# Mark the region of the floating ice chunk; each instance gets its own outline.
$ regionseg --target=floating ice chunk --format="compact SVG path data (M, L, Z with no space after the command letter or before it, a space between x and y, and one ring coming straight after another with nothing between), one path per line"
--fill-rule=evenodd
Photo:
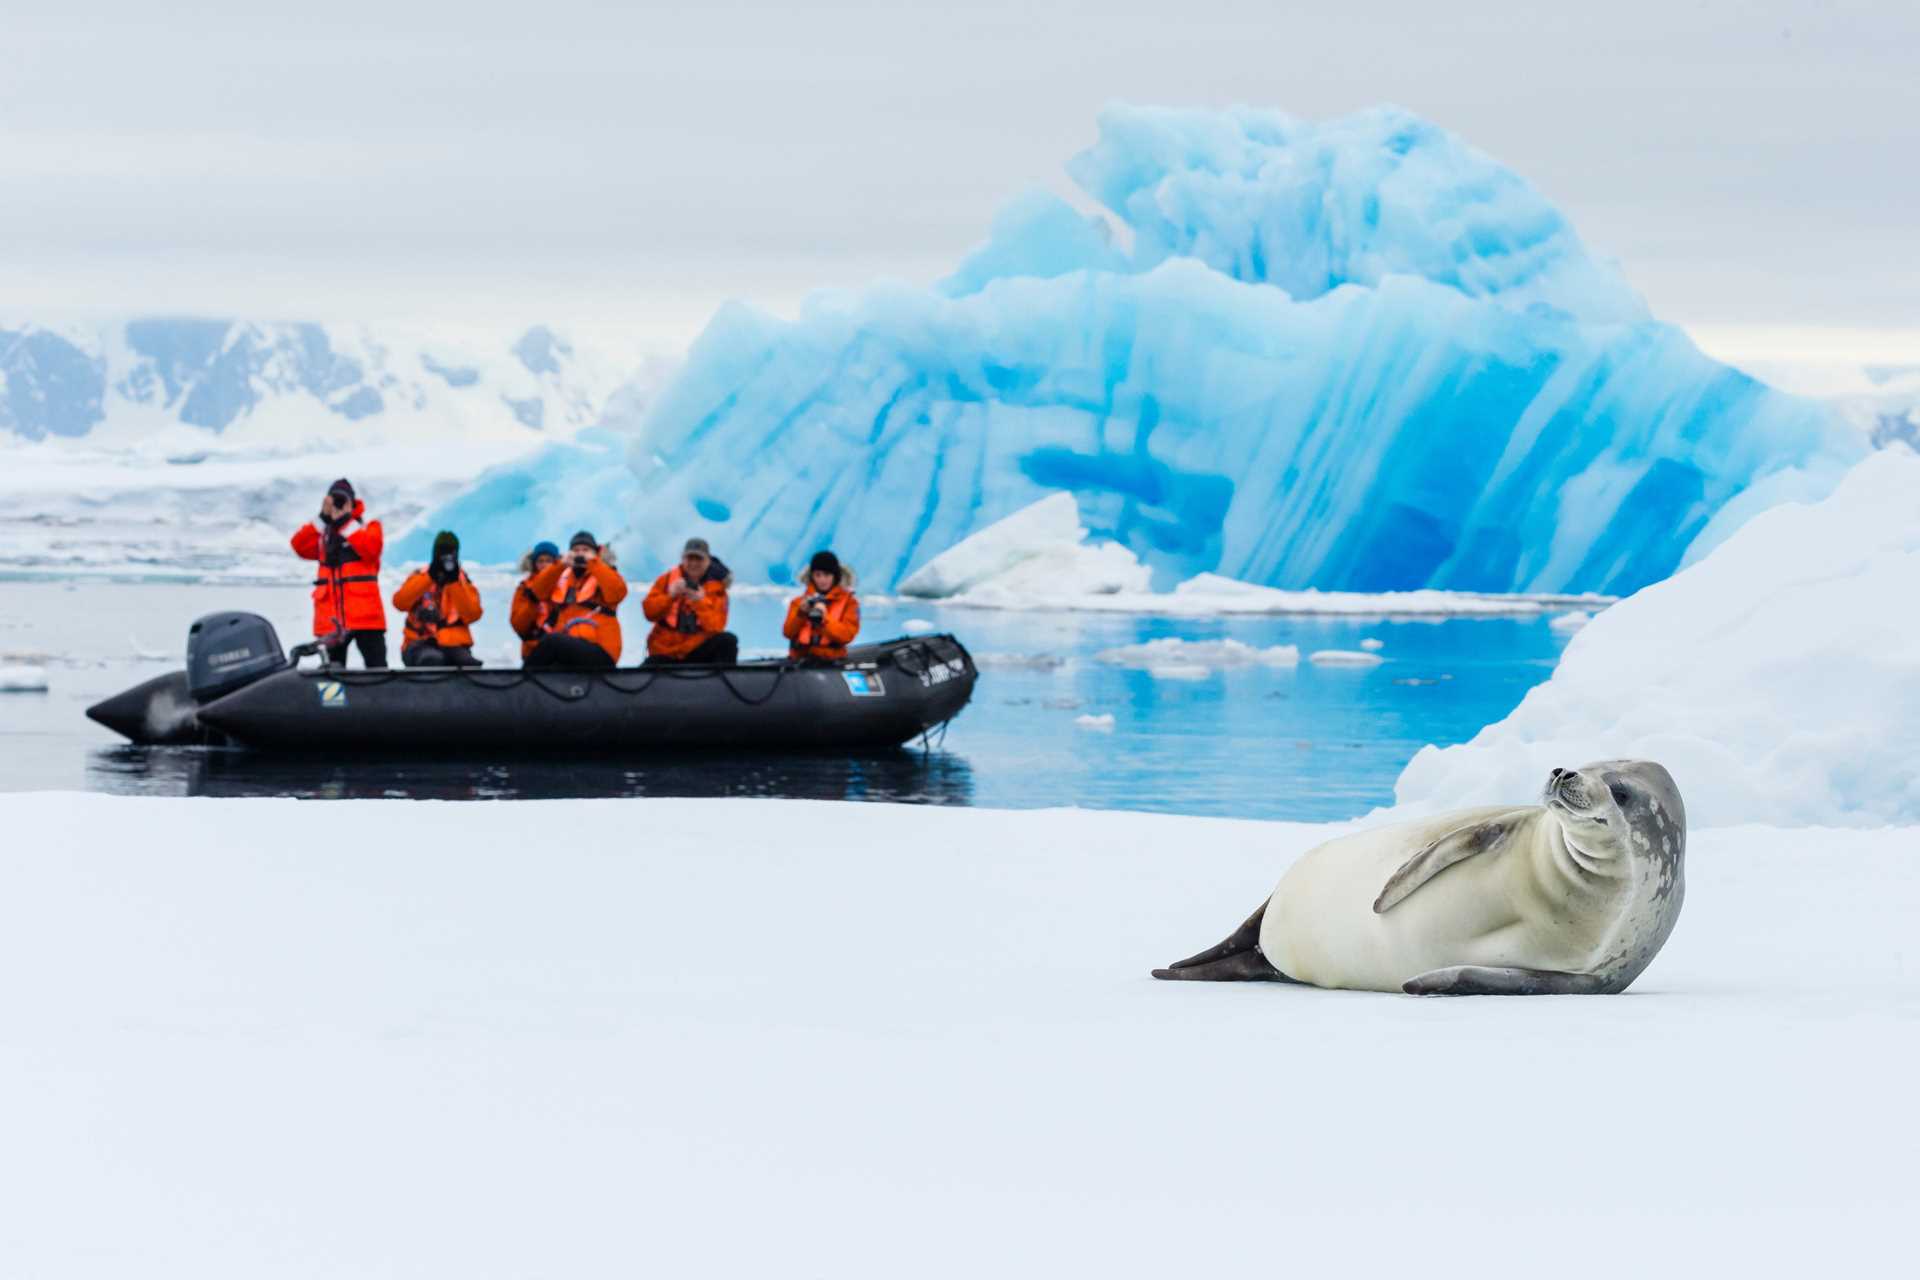
M1292 667L1298 664L1300 654L1296 645L1279 645L1262 648L1233 639L1198 641L1169 637L1143 643L1104 650L1095 655L1096 660L1113 665L1144 669L1187 667L1199 667L1202 671L1214 667Z
M1920 823L1920 670L1913 644L1920 622L1920 459L1897 447L1869 455L1823 503L1783 506L1757 516L1701 562L1609 608L1571 638L1551 679L1530 691L1513 713L1460 746L1422 749L1395 785L1398 802L1439 808L1514 801L1537 793L1551 768L1622 757L1655 759L1670 771L1682 792L1691 826L1738 824L1865 826Z
M911 636L920 636L934 633L938 628L934 622L923 618L908 618L901 625L901 629L904 634Z
M1073 494L1058 493L1032 504L960 541L900 582L900 595L921 598L958 598L1015 608L1024 603L1043 607L1063 597L1095 596L1149 590L1151 574L1128 549L1113 543L1089 544Z
M46 692L49 688L48 673L44 667L16 666L0 666L0 692Z
M1368 637L1363 639L1359 642L1362 649L1370 651L1378 651L1384 647L1384 642L1376 638Z
M975 666L980 669L996 669L1046 671L1057 671L1070 666L1070 659L1061 655L1000 652L985 652L972 654Z
M1554 616L1549 622L1549 628L1558 631L1577 631L1592 621L1593 615L1582 609Z
M150 649L143 645L137 636L129 635L132 658L137 662L168 662L175 661L178 655L164 651Z
M1194 681L1206 679L1212 674L1212 668L1195 663L1169 662L1153 664L1145 668L1149 675L1157 679Z
M1308 660L1315 665L1328 666L1369 667L1379 665L1383 660L1379 654L1362 650L1325 649L1312 652Z
M1076 726L1087 730L1111 732L1115 727L1116 720L1114 715L1109 712L1099 714L1083 714L1077 717L1074 722Z

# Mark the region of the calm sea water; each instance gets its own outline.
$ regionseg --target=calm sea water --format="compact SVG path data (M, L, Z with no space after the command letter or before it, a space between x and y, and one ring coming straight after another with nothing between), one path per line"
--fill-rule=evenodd
M0 694L0 790L83 789L124 794L344 797L501 798L656 795L805 797L1021 807L1065 805L1302 820L1348 818L1390 801L1393 780L1422 744L1460 742L1510 711L1530 687L1548 677L1565 641L1543 618L1429 621L1280 618L1200 620L1072 614L1010 614L877 602L866 609L866 638L899 635L908 619L925 619L959 636L983 664L975 697L937 748L859 757L752 758L655 761L370 764L352 759L279 761L240 752L130 747L83 717L87 704L182 663L186 628L197 615L223 609L248 609L271 618L288 644L308 637L305 589L125 583L0 582L0 665L34 660L50 667L50 692ZM1182 680L1098 661L1099 651L1163 637L1298 645L1303 653L1378 639L1383 663L1372 668L1250 667ZM734 602L733 626L748 649L777 647L783 600L749 596ZM493 612L481 624L475 651L499 665L511 649L503 586L483 582ZM639 651L644 633L635 608L628 647ZM1109 716L1112 729L1083 727L1077 718Z

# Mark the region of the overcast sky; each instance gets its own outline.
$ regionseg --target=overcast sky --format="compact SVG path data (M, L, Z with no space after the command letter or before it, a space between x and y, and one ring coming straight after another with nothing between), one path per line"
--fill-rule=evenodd
M654 12L605 4L331 0L288 15L260 2L6 0L0 25L0 310L167 310L299 318L596 322L670 341L691 335L720 300L742 296L785 311L807 290L889 276L931 281L978 239L999 202L1034 183L1070 191L1061 163L1093 139L1095 114L1107 102L1270 106L1315 119L1389 101L1422 113L1519 170L1566 210L1592 246L1619 259L1660 315L1699 327L1920 331L1920 2L1592 2L1129 0L1101 5L985 0L945 3L702 2Z

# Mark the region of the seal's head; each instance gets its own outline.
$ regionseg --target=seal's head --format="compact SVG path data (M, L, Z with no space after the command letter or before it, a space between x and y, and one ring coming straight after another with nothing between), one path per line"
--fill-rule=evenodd
M1612 760L1593 763L1577 769L1554 768L1543 790L1542 802L1561 819L1572 839L1583 847L1618 845L1624 852L1676 864L1684 854L1685 812L1677 787L1667 769L1655 762L1640 760Z

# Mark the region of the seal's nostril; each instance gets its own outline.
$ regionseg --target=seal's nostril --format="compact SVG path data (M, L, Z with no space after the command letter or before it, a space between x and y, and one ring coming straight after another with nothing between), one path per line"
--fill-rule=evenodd
M1566 771L1562 768L1556 767L1551 770L1551 779L1558 780Z

